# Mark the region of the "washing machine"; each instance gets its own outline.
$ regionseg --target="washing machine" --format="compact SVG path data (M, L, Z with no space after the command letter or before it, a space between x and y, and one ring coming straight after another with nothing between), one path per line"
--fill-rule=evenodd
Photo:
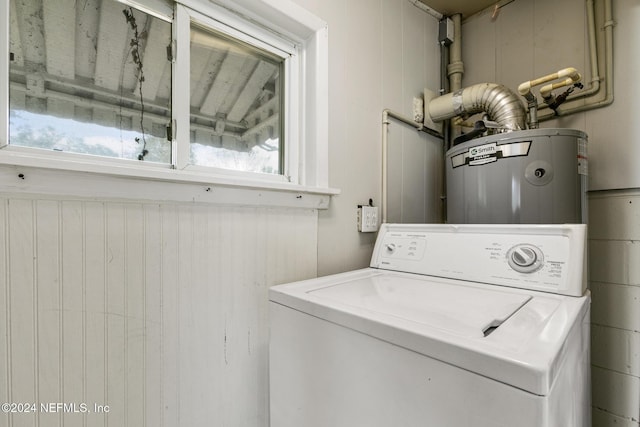
M369 268L277 286L270 289L270 407L271 427L389 427L412 426L449 427L590 427L590 404L589 327L590 297L586 285L585 262L585 224L560 225L430 225L384 224L379 232Z

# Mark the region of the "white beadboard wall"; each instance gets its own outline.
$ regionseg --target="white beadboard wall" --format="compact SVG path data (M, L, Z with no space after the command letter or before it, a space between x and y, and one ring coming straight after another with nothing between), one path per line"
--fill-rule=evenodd
M592 341L593 427L640 427L640 190L594 192L590 197L590 225L589 232L590 286L592 293Z
M78 199L5 194L0 196L0 402L71 403L109 405L109 414L67 413L0 414L0 427L34 426L169 427L184 426L268 426L268 286L317 275L317 210L311 209L228 207L192 203L182 204Z

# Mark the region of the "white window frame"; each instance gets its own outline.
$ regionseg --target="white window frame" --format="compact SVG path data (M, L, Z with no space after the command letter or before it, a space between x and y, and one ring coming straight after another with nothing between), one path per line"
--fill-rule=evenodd
M205 172L211 170L220 175L250 178L256 172L249 172L193 165L189 164L191 144L189 144L190 116L189 105L190 83L190 37L191 23L195 22L253 46L282 58L284 63L285 85L284 110L281 115L284 119L284 144L279 148L284 151L285 157L280 174L264 174L261 179L277 182L297 182L297 147L301 139L298 130L298 99L299 87L295 84L297 80L299 51L296 45L243 19L223 8L210 5L202 9L204 13L192 9L180 3L176 4L176 15L174 21L174 41L177 45L172 84L173 92L173 104L180 107L174 109L176 147L174 152L176 169Z
M154 165L144 162L88 156L73 153L43 152L9 144L9 1L3 1L0 7L0 16L4 16L0 32L0 165L23 166L68 171L93 172L101 174L169 181L267 189L326 195L339 194L338 190L329 188L328 170L328 31L326 23L290 0L217 0L215 4L205 0L179 0L173 22L174 43L183 45L175 49L175 59L172 108L175 129L172 165ZM284 161L282 175L234 171L188 165L190 145L189 136L189 106L188 91L176 92L176 81L189 82L188 68L183 63L188 62L190 22L192 18L208 26L230 32L237 37L249 34L265 43L260 47L292 56L285 62L286 84L284 106L285 127L284 132ZM153 0L125 0L136 6L142 6L146 12L155 11L161 16L166 16L167 11L155 8Z

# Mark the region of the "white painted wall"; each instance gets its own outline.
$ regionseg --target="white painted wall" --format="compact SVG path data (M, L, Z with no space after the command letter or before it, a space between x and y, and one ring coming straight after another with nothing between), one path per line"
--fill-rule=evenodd
M110 406L109 414L47 413L14 414L0 413L0 426L11 426L263 426L268 425L268 327L267 290L270 285L314 276L316 272L317 210L304 209L223 207L199 203L164 203L99 200L8 194L0 195L0 383L0 402L87 403L92 412L94 404Z
M382 110L389 108L408 117L412 116L413 96L421 96L425 86L436 92L439 87L439 47L437 43L437 20L414 6L408 0L294 0L329 24L329 186L341 189L341 194L333 199L329 210L320 212L318 244L318 273L322 275L368 266L376 234L359 234L356 227L357 204L367 204L370 197L378 207L381 201L381 168ZM442 142L393 121L389 133L389 222L441 222L440 205Z
M589 198L590 270L590 285L593 298L592 322L593 427L638 427L640 423L640 315L640 277L637 270L640 261L638 223L640 216L640 170L637 166L640 150L636 118L639 105L640 85L638 81L640 62L637 52L640 47L640 8L635 0L615 0L613 4L614 26L614 71L615 99L612 106L542 123L540 127L568 127L583 130L589 134L589 168L591 193ZM587 50L585 2L581 0L516 0L501 8L497 19L491 20L491 11L472 17L463 24L463 59L465 63L464 86L486 81L505 84L515 91L519 83L570 66L578 68L589 79ZM595 1L599 8L603 2Z

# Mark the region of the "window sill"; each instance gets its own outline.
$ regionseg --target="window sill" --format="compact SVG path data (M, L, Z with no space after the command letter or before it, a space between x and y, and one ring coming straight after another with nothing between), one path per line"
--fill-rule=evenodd
M330 188L310 187L282 181L263 180L186 170L174 170L167 166L133 161L129 164L115 159L100 159L87 162L85 155L81 160L72 155L53 160L50 155L29 153L7 147L0 151L0 193L40 194L86 198L203 203L224 205L281 207L327 209L332 195L340 194L339 190Z

